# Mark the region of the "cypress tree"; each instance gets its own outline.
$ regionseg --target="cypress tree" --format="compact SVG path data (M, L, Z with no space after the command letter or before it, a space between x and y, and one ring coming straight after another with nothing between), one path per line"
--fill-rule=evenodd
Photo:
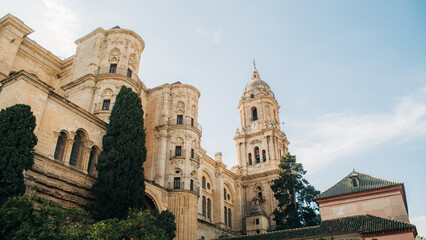
M37 142L37 138L33 132L36 125L35 120L35 116L32 114L30 106L22 104L17 104L0 111L0 205L6 202L7 198L25 193L25 188L23 172L24 170L28 170L34 163L32 151Z
M318 207L314 201L314 197L320 193L303 177L306 173L301 163L296 163L296 156L288 154L281 158L279 167L280 169L279 178L275 180L271 187L278 202L277 209L274 210L274 219L277 225L276 229L279 230L304 227L317 225L320 223L320 219Z
M99 208L99 219L118 218L122 219L127 216L128 210L130 208L140 209L145 207L145 191L143 163L146 159L145 134L142 104L138 95L129 88L123 86L116 98L115 104L111 113L107 132L103 137L103 150L100 155L96 166L98 173L98 178L92 189L95 195L96 201Z

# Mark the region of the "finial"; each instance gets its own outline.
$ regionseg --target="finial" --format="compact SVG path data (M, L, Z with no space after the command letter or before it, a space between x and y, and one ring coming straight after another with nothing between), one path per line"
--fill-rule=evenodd
M256 65L255 60L254 58L253 61L254 69L256 69Z

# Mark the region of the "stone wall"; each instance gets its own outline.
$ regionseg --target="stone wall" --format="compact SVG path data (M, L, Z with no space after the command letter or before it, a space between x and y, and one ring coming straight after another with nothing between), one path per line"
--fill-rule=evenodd
M226 236L230 237L239 235L239 233L235 232L222 228L210 223L206 222L202 220L198 220L198 225L197 240L213 240L217 239L221 236Z

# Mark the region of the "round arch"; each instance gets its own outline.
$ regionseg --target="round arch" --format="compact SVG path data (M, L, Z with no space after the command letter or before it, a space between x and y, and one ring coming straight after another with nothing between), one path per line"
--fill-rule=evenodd
M145 194L145 205L146 209L150 210L151 211L155 210L155 209L159 210L158 206L154 199L150 194L146 193Z

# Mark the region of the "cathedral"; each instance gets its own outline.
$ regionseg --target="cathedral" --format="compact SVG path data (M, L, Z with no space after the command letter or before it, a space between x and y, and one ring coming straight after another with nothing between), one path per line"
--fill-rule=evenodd
M288 152L289 142L279 123L279 105L270 86L263 80L255 67L243 91L237 107L240 117L240 126L236 131L234 139L237 150L237 165L229 169L222 161L222 155L219 151L212 157L207 155L200 143L202 132L198 119L199 90L193 86L180 83L166 84L150 89L138 78L140 60L145 46L144 40L133 31L117 27L107 30L99 27L76 41L76 53L64 61L27 37L34 31L13 15L8 14L0 19L0 110L18 103L30 105L36 120L35 132L39 141L34 150L34 166L24 174L27 191L66 207L81 207L94 203L94 197L90 190L97 177L95 164L102 149L102 137L106 132L110 114L121 86L129 87L140 96L144 112L146 136L147 159L144 164L146 183L146 204L148 209L169 210L175 215L177 225L176 240L203 240L244 235L263 234L275 228L273 212L277 205L270 186L278 176L280 158ZM403 185L391 183L394 199L389 207L396 211L379 211L374 207L390 201L365 203L365 196L358 206L373 206L375 216L403 221L410 240L415 230L408 222L408 213ZM348 195L339 188L331 193L324 192L317 201L330 221L342 215L342 206L332 207L343 202L339 195ZM350 187L357 198L357 188L370 178L354 172L357 178L343 181L343 185L347 187L350 181L359 185ZM356 213L350 212L355 208L348 205L346 217L350 217Z
M279 106L270 87L263 81L255 67L238 103L241 126L236 132L234 139L237 147L238 165L228 169L222 161L222 155L219 151L212 158L200 144L202 129L198 121L199 90L193 86L180 83L166 84L150 89L138 78L140 60L145 46L144 40L133 31L117 27L107 30L99 28L75 41L77 49L73 56L62 60L29 38L33 30L13 15L7 14L0 21L0 109L19 103L30 105L36 119L35 133L39 141L34 150L35 165L24 174L28 192L36 191L37 195L65 206L81 207L94 202L90 189L96 178L96 162L102 147L102 140L116 96L123 85L129 87L140 96L144 112L146 135L147 159L144 164L146 183L146 200L148 209L171 210L176 217L177 226L176 239L215 239L223 235L232 236L244 233L252 234L265 232L274 228L273 211L277 204L269 185L278 175L279 158L287 152L289 142L279 125Z

